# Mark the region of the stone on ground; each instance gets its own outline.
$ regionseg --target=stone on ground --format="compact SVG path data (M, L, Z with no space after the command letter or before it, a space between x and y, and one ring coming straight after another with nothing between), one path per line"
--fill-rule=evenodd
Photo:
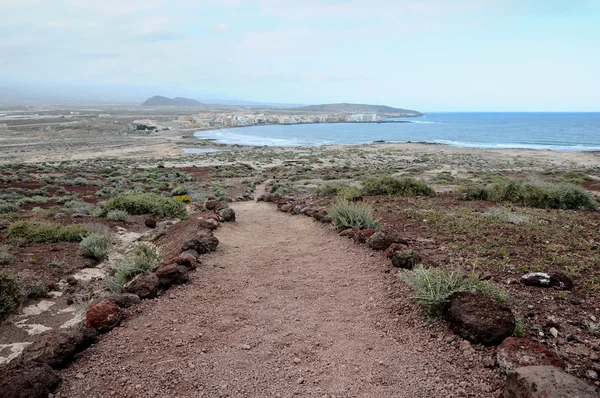
M235 211L234 210L230 208L226 208L219 211L219 217L222 222L234 222L236 219Z
M403 250L401 251L397 251L393 253L391 257L392 265L395 267L412 270L417 264L421 263L421 259L413 250Z
M93 328L101 332L106 332L112 329L120 322L122 314L120 308L114 302L108 301L104 301L92 304L88 307L86 317L86 328Z
M47 398L58 387L60 380L58 373L46 364L32 363L28 365L20 364L15 366L11 366L6 369L0 368L1 375L0 380L0 395L4 398Z
M556 367L548 366L531 366L529 367L523 367L513 370L508 373L503 398L510 398L591 398L600 396L600 391L581 380L564 372Z
M497 348L497 362L499 366L505 373L517 368L529 366L551 366L559 368L564 368L565 364L555 353L545 346L526 338L509 337Z
M136 276L129 282L124 286L124 290L129 293L136 294L142 299L154 298L158 293L159 278L153 273L148 272Z
M179 265L176 263L169 264L164 264L160 266L155 272L155 273L159 280L159 286L163 288L167 288L174 284L183 284L187 283L189 279L188 274L188 270L185 266Z
M378 231L367 239L366 243L374 250L386 250L390 246L392 242L386 234L382 231Z

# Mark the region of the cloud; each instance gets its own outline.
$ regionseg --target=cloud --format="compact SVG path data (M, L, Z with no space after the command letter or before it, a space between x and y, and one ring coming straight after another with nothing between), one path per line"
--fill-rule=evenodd
M215 31L219 32L223 32L231 30L232 27L231 24L229 24L223 23L225 24L220 24L215 26L214 29Z

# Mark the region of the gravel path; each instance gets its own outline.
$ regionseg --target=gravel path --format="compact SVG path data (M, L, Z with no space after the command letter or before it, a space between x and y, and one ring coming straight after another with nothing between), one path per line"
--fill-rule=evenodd
M385 272L388 262L383 256L337 236L333 231L317 225L310 218L279 213L270 204L246 202L233 205L239 222L222 226L216 233L221 242L218 251L203 259L204 264L194 273L190 284L172 289L160 298L144 302L133 310L122 325L103 337L101 342L88 350L69 368L62 372L63 383L57 395L61 397L352 397L408 397L497 396L501 381L497 371L482 368L483 355L454 341L442 325L424 326L402 291L405 287Z

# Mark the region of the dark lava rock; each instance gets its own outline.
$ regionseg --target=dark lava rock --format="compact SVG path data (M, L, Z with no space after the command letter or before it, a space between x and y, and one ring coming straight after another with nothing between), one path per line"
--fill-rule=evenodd
M197 221L199 222L199 227L205 229L212 230L210 231L216 230L219 226L219 222L213 219L207 219L201 218Z
M353 238L357 231L357 230L350 228L343 230L339 233L339 236L350 238Z
M556 367L548 366L532 366L528 367L523 367L510 371L507 376L503 398L562 398L566 397L573 398L591 398L600 396L600 391L581 380L564 372Z
M8 366L4 368L0 367L0 395L4 398L46 398L55 391L60 382L60 378L57 372L47 364L38 363L34 363L24 364L20 363L12 366Z
M386 250L390 246L392 242L384 232L378 231L368 238L366 242L372 249L377 250Z
M263 194L258 197L256 201L259 202L263 201L266 202L272 202L272 196L269 194Z
M493 345L501 343L504 339L512 335L515 328L515 318L510 308L506 307L487 295L480 293L462 292L453 295L450 300L448 315L448 320L453 331L465 339L473 343L488 345Z
M234 210L230 208L226 208L219 211L219 217L222 222L234 222L236 219L235 211Z
M331 224L333 222L333 218L332 218L329 216L324 216L318 221L324 224Z
M284 204L279 207L280 211L289 213L290 212L292 211L293 207L291 204Z
M375 230L359 230L354 234L353 238L356 243L366 243L367 239L369 238L377 232L379 231Z
M163 288L167 288L174 284L183 284L187 283L189 279L188 274L188 270L185 266L179 265L175 263L165 264L159 266L155 273L159 280L159 286Z
M141 301L140 297L136 294L130 293L111 293L103 296L101 300L106 301L112 301L116 303L120 308L128 308L136 305L140 303Z
M187 251L179 255L176 261L177 264L185 267L189 270L195 270L197 267L198 262L197 257L192 254L188 253L191 251Z
M157 224L157 223L156 219L152 218L147 218L144 223L146 227L153 229L156 228Z
M194 238L185 241L182 246L181 252L194 251L200 254L205 254L211 251L210 247L207 241L196 238Z
M408 246L404 244L398 243L392 243L386 250L384 254L388 258L392 258L395 252L407 250Z
M86 328L93 328L101 332L106 332L112 329L120 322L122 314L120 309L113 301L104 301L92 304L88 307L86 317Z
M153 273L147 272L136 276L124 286L126 292L138 295L142 299L154 298L158 293L159 278Z
M573 289L573 282L571 278L562 273L551 273L550 276L550 286L558 290L567 290L569 291Z
M55 369L61 369L68 365L74 358L76 354L84 350L97 341L98 332L95 328L83 328L44 335L42 336L30 346L26 349L23 355L24 360L42 363L46 363Z
M508 337L497 349L497 361L499 366L504 372L508 372L514 369L529 366L550 366L558 368L565 368L565 363L555 353L545 346L526 338Z
M403 250L401 251L397 251L393 253L391 257L392 265L395 267L412 270L417 264L421 263L421 259L413 250Z
M223 207L223 205L220 201L216 200L208 200L205 204L205 208L208 210L217 210Z

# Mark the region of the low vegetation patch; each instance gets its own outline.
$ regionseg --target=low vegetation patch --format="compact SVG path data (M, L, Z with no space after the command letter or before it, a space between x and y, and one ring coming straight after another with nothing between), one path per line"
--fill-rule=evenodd
M97 260L101 260L106 257L112 248L114 240L113 234L106 227L106 229L94 232L82 239L80 243L80 251L83 256Z
M130 254L118 262L115 267L115 273L113 277L108 277L106 281L108 289L114 292L121 292L125 284L135 276L142 273L155 271L160 265L162 261L162 256L157 247L149 243L142 242L135 245Z
M106 217L108 220L115 221L125 221L129 215L130 214L126 211L120 210L112 210L108 212L107 211Z
M435 191L428 185L424 181L413 178L396 178L389 176L383 176L385 177L372 178L365 180L362 186L362 194L370 196L378 195L399 196L435 196Z
M21 297L21 293L16 279L3 270L0 270L0 317L1 317L7 314L17 307L18 304Z
M11 224L6 232L9 238L28 243L43 243L66 242L80 242L85 236L89 235L88 229L83 224L74 224L63 226L59 224L43 222L22 221L18 221Z
M375 229L379 228L379 223L375 218L372 206L366 203L356 203L341 199L338 199L331 207L328 211L328 215L333 219L333 226L338 229L345 229L349 228L360 229Z
M415 294L413 298L428 318L434 319L438 319L444 315L451 296L456 293L463 292L481 292L487 294L500 301L504 301L508 300L508 293L485 281L481 281L478 277L472 274L467 276L459 269L453 270L449 270L442 268L425 268L420 266L408 272L398 274L399 277L415 289Z
M487 200L501 202L509 202L537 208L548 209L559 209L590 210L596 209L596 203L590 194L584 189L578 186L567 184L525 183L519 181L509 180L501 180L487 186L481 185L470 185L462 187L458 191L458 198L465 200Z
M111 199L102 207L102 211L106 216L110 210L121 210L133 215L146 214L152 214L158 217L165 218L173 217L176 218L186 218L187 214L185 204L172 198L165 198L152 194L142 193L144 194L135 194L127 195Z

